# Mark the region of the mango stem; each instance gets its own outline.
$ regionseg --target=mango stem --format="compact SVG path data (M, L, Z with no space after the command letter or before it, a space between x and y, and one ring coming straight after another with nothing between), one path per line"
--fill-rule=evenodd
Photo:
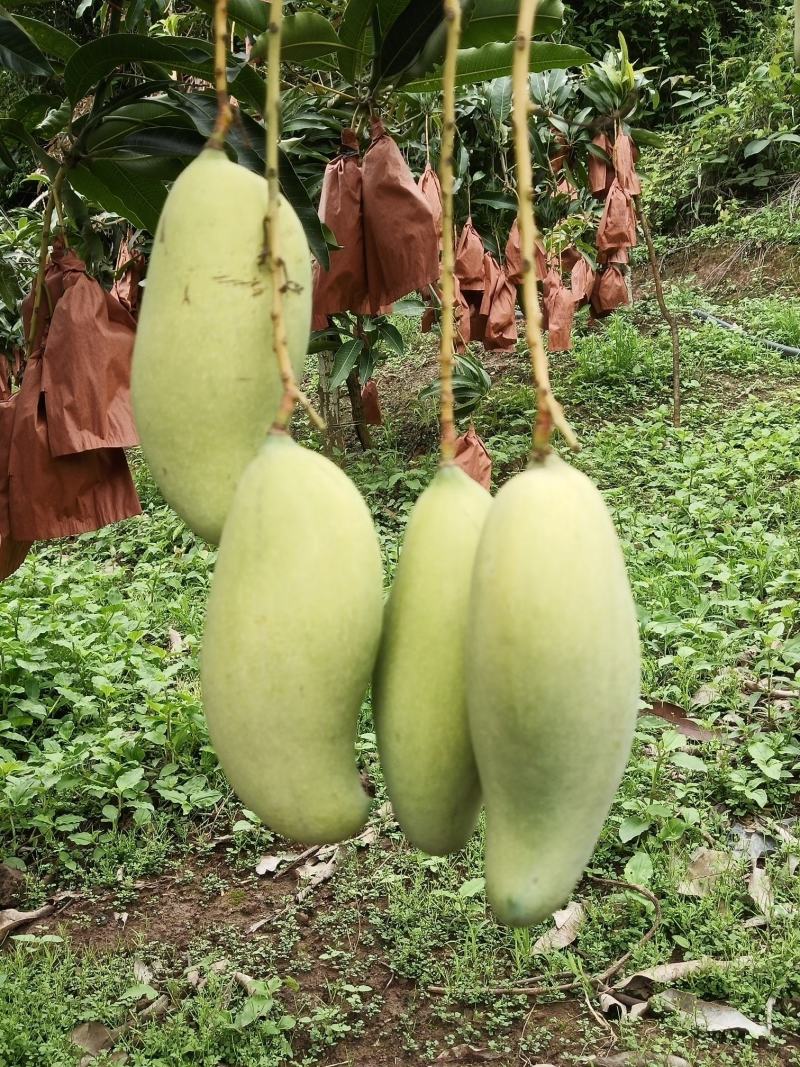
M273 343L283 389L282 400L273 425L275 429L284 430L288 427L296 404L300 403L308 413L311 420L319 429L324 430L326 425L297 384L289 355L284 304L284 297L287 287L285 276L285 262L281 256L278 219L280 207L279 174L280 107L280 60L283 19L283 0L271 0L267 59L268 64L265 112L266 138L266 177L268 184L268 204L265 222L265 254L271 279L272 293L272 305Z
M533 433L533 460L540 463L551 451L550 437L555 426L573 450L580 450L577 438L553 394L550 382L548 360L543 341L541 310L539 304L535 258L535 249L538 236L535 217L533 180L528 119L530 111L530 52L538 0L520 0L512 68L513 123L517 178L518 219L523 267L523 308L526 324L526 342L530 351L536 398L536 418Z
M232 124L234 116L227 85L227 64L228 36L227 17L228 9L227 0L215 0L213 29L214 33L214 76L217 99L217 110L214 128L207 142L207 147L223 150L227 134Z
M26 346L28 359L32 353L38 325L38 321L41 302L45 287L45 280L54 206L61 204L60 194L67 172L66 166L62 166L54 177L43 214L37 273L34 285L34 299ZM58 214L63 229L62 213L59 209Z
M456 125L455 84L457 60L461 29L461 8L459 0L444 0L444 16L447 28L446 49L443 73L443 128L439 172L443 204L442 234L443 246L441 285L442 293L441 333L439 359L440 391L440 448L442 465L452 463L455 455L456 437L453 390L455 286L454 168L454 154Z

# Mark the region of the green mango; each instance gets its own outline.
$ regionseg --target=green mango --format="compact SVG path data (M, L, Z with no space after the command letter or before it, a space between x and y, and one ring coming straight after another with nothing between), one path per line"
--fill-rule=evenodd
M368 509L352 482L331 461L292 442L286 434L272 433L241 477L223 532L206 615L201 661L203 702L211 739L223 768L242 803L278 834L308 844L332 843L355 835L365 822L370 806L354 760L358 717L377 654L382 620L383 592L382 566L376 532Z
M218 543L238 479L262 443L278 410L282 389L272 344L271 278L262 254L269 189L264 178L228 160L222 151L207 148L177 178L164 205L155 236L137 332L132 371L132 404L145 455L164 497L196 533L212 543ZM279 210L281 250L288 279L285 308L290 359L299 378L303 373L309 335L311 310L311 257L302 227L290 204L282 199Z
M591 856L621 778L629 754L641 691L637 618L619 541L602 496L588 478L553 455L509 481L495 498L476 557L467 658L469 723L486 807L486 880L488 900L499 920L514 927L538 923L563 906Z
M463 847L475 828L480 808L480 787L468 729L464 672L470 589L477 544L491 504L491 496L457 466L443 466L412 510L386 612L380 652L373 681L373 704L379 754L390 799L402 830L416 848L442 856Z

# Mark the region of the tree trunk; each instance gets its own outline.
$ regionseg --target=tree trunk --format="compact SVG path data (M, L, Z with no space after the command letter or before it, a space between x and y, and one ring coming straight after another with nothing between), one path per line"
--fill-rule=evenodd
M370 432L365 420L362 401L362 393L358 369L354 368L347 377L347 387L351 405L354 425L362 450L366 451L372 448L372 442Z
M325 436L324 450L326 455L331 456L335 450L344 451L344 437L341 422L341 393L339 387L331 392L329 386L334 360L334 355L332 351L326 351L318 354L318 373L319 377L318 400L321 414L326 424L327 430Z

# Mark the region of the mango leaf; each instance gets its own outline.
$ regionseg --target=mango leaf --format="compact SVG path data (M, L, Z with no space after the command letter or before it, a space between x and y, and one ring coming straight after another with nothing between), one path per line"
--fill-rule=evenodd
M344 343L335 354L331 376L328 388L331 392L343 384L357 363L365 344L359 339L353 339Z
M461 44L463 48L480 47L487 44L512 41L516 34L518 0L476 0L475 9L462 35ZM560 0L542 0L537 10L535 26L535 35L540 36L547 36L559 31L563 21L563 6Z
M382 81L390 80L409 67L422 51L432 35L441 27L443 20L442 6L429 0L411 0L385 35L382 43L377 65L377 74Z
M0 7L0 66L17 74L25 76L46 76L52 73L52 68L42 51L25 30L18 19L10 14L5 8Z
M126 219L136 227L155 233L159 215L166 197L166 187L161 181L136 175L122 164L112 160L90 160L83 162L69 172L69 181L79 193L105 210L117 214Z
M342 42L328 19L313 11L302 11L285 19L282 40L281 56L284 61L301 63L332 53L341 47ZM263 58L267 55L268 33L265 32L256 39L252 52L252 58Z
M339 57L341 72L350 84L355 84L364 56L365 32L378 0L350 0L339 29L340 50Z
M459 51L456 79L457 86L465 86L510 76L513 56L514 44L493 44ZM580 47L546 42L532 42L530 70L536 72L584 65L592 58ZM430 76L401 85L404 91L416 93L437 92L441 90L441 71L434 71Z
M269 6L261 0L227 0L228 19L239 27L259 34L267 31ZM214 6L213 0L194 0L194 6L209 16L213 16Z
M291 204L301 222L312 253L326 270L329 264L329 252L322 225L315 207L285 150L279 151L279 178L282 193ZM247 113L241 113L238 121L229 133L228 142L241 164L258 173L263 173L265 168L264 151L264 128ZM174 104L188 114L198 131L206 137L210 134L216 115L216 100L212 94L191 93L187 94L175 94Z
M384 36L392 26L396 20L408 6L409 0L378 0L378 13L381 30Z
M24 145L30 149L39 164L52 180L59 169L59 163L52 157L48 155L22 123L15 119L0 118L0 140L11 141Z
M198 39L168 37L150 37L140 34L114 34L93 40L79 48L66 64L64 72L65 85L70 98L75 104L86 95L96 83L119 67L134 64L155 64L168 70L176 70L213 81L213 47L209 42ZM231 90L238 98L259 109L263 106L264 83L253 68L229 57L229 82Z
M24 16L16 16L16 21L41 50L45 54L66 62L79 47L78 42L71 37L45 22Z

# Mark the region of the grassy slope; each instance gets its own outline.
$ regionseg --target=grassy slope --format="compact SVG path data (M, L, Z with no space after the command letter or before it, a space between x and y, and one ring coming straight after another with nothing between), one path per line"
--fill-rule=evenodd
M378 816L379 843L345 851L333 883L317 892L317 908L292 903L291 877L269 889L251 873L258 856L281 848L235 804L208 748L197 686L197 650L213 557L159 501L145 469L137 470L147 516L83 539L42 548L3 588L0 603L0 855L27 867L30 905L72 883L90 894L65 914L67 929L51 923L10 941L0 957L0 1065L77 1064L67 1034L82 1020L117 1024L154 989L173 998L166 1020L136 1026L119 1040L131 1063L239 1064L432 1062L443 1045L465 1043L561 1064L609 1039L578 1005L540 1003L527 1027L528 999L484 994L486 988L544 974L546 983L599 972L642 935L653 917L639 898L585 882L577 892L589 911L586 925L572 949L543 959L529 954L539 930L511 933L491 921L481 896L481 837L451 860L433 860L406 848L393 824ZM660 1050L690 1047L693 1064L791 1062L800 957L800 926L790 916L763 928L743 925L757 911L740 865L703 899L675 892L690 854L701 844L727 849L735 823L770 825L795 813L798 787L797 704L748 693L747 679L796 688L800 659L800 490L800 366L709 327L685 329L687 396L684 430L671 430L667 417L669 346L648 303L597 335L581 332L573 359L557 358L556 390L567 403L585 445L577 461L603 488L622 534L641 615L646 694L689 707L720 735L712 742L691 744L661 719L643 718L628 773L593 861L593 873L646 882L661 901L664 920L655 940L634 952L632 968L681 956L754 957L749 968L700 976L682 987L732 1003L761 1021L773 996L777 1047L757 1053L734 1037L696 1043L671 1023L621 1027L622 1047L646 1047L654 1065ZM433 469L430 456L409 461L398 448L410 427L389 422L375 456L352 461L350 469L373 508L391 572L406 514ZM490 396L477 419L501 479L525 463L531 400L521 356ZM800 304L780 297L727 309L755 332L797 344ZM767 859L778 902L800 904L784 848ZM232 964L195 994L186 984L186 970L224 957ZM366 708L359 753L382 793ZM237 968L268 981L249 1001L230 973ZM252 914L278 916L259 939L244 932ZM430 412L415 410L413 436L430 434ZM676 306L696 304L696 293L675 290ZM447 985L450 995L425 998L429 984ZM146 961L152 976L133 976L136 958ZM112 917L128 911L130 930Z

